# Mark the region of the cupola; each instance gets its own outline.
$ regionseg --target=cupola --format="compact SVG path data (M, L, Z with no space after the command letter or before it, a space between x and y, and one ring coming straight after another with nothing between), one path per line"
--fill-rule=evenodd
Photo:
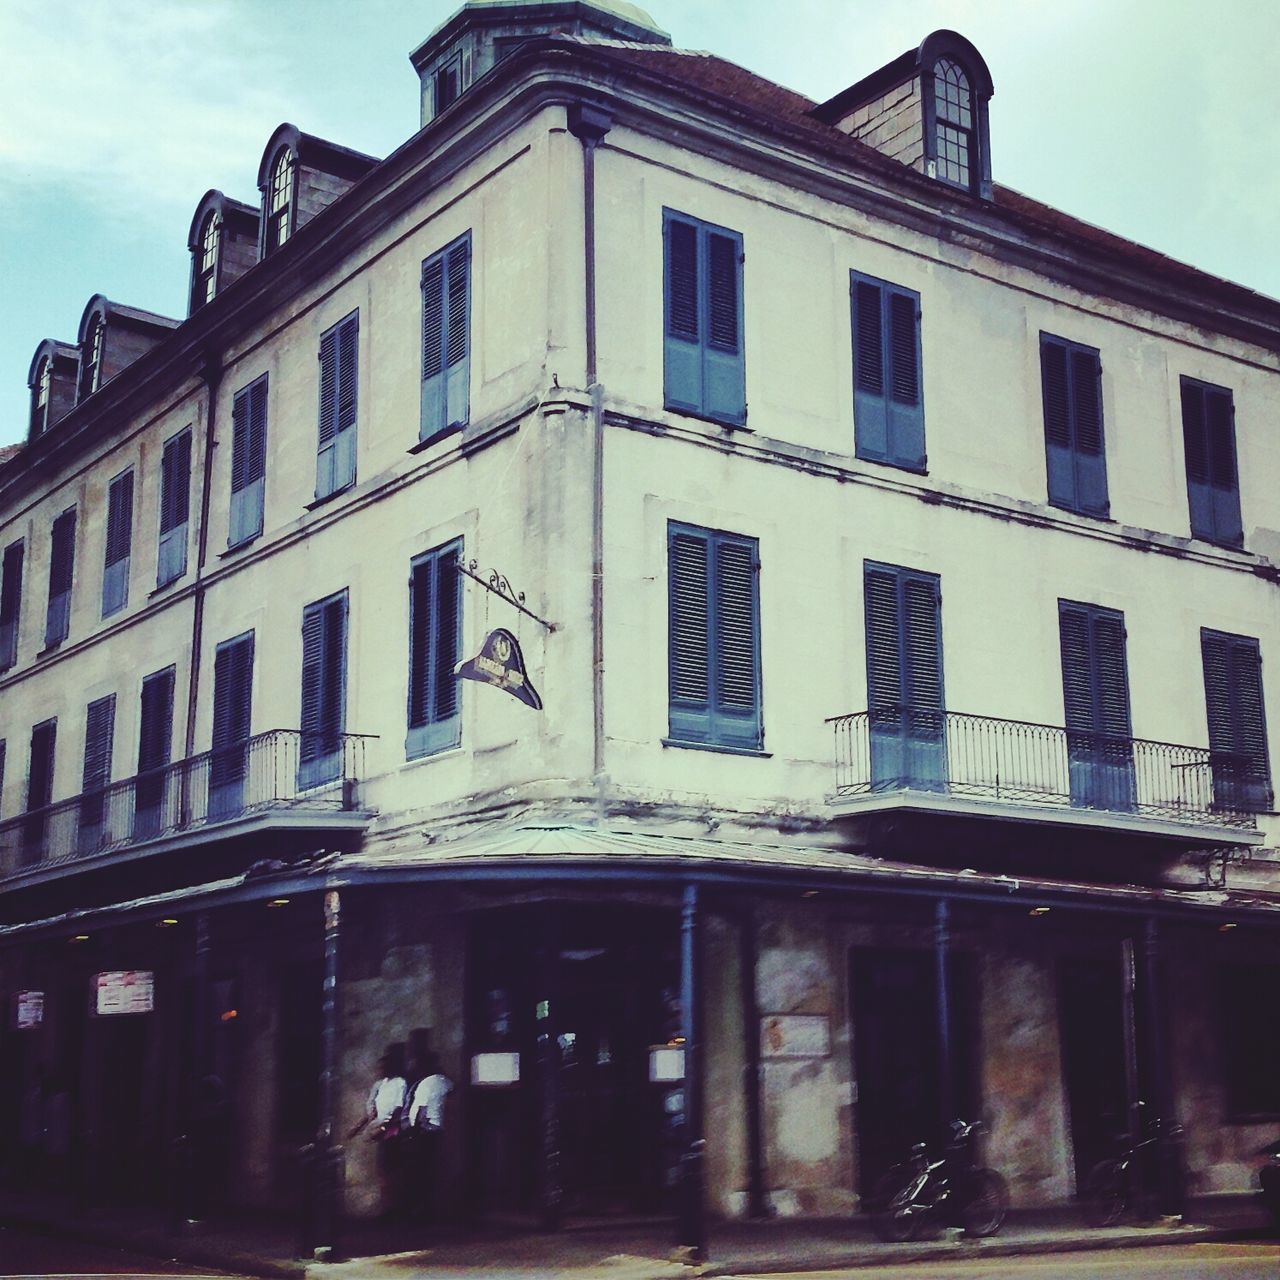
M421 122L424 126L449 107L461 93L526 40L557 34L583 35L644 44L671 45L671 37L641 8L624 0L470 0L409 55L421 81Z
M191 283L188 314L193 314L257 262L259 231L259 209L228 198L221 191L211 190L202 198L193 216L187 243L192 257Z
M988 67L976 47L955 31L939 30L928 36L917 49L910 50L814 109L813 115L897 160L945 184L989 200L992 196L988 107L994 89Z

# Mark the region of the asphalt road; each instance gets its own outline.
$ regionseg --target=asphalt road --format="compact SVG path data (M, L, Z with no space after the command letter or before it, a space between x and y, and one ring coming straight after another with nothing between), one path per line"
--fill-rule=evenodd
M782 1273L750 1280L909 1280L945 1280L1095 1280L1150 1280L1154 1276L1164 1280L1276 1280L1280 1275L1280 1244L1209 1244L1041 1255L956 1263L935 1263L835 1271Z
M129 1277L133 1280L148 1280L152 1277L214 1277L216 1273L185 1267L153 1258L135 1256L107 1247L37 1235L0 1228L0 1277L51 1277L91 1280L96 1277ZM216 1280L226 1280L225 1275L217 1275Z

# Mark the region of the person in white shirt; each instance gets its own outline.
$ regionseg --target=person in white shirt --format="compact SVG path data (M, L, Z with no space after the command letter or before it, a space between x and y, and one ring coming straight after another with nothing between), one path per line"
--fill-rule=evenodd
M401 1217L405 1208L405 1163L401 1149L400 1130L404 1122L407 1091L403 1065L403 1046L389 1046L379 1062L379 1077L371 1087L366 1103L364 1119L351 1130L350 1138L367 1129L370 1139L379 1144L378 1169L382 1189L383 1217L391 1218Z
M410 1197L423 1221L431 1221L438 1217L437 1189L446 1100L453 1087L452 1081L440 1071L438 1059L434 1053L427 1053L422 1062L423 1075L411 1092L407 1122L408 1131L412 1138L409 1171L411 1184Z

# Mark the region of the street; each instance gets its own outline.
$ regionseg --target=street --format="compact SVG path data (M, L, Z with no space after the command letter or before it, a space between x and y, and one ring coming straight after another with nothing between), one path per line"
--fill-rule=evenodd
M1280 1243L1258 1244L1210 1244L1056 1254L982 1260L892 1266L816 1272L777 1273L752 1279L762 1280L852 1280L994 1280L998 1277L1010 1280L1089 1280L1093 1277L1104 1277L1108 1280L1146 1280L1157 1275L1166 1280L1275 1280L1280 1271Z
M129 1277L133 1280L147 1280L151 1277L207 1277L211 1280L243 1280L202 1269L194 1269L154 1258L137 1256L104 1246L37 1235L0 1227L0 1277L26 1277L52 1280L73 1277L77 1280L92 1280L96 1277L116 1276Z

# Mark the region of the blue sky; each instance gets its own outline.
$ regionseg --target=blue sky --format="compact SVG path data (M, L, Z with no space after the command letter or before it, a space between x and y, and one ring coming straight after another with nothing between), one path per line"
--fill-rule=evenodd
M82 309L94 293L173 316L184 315L189 264L185 240L194 207L208 188L256 203L255 171L268 135L282 121L372 154L385 155L417 129L417 84L407 53L459 6L434 0L109 0L3 0L0 6L0 285L0 445L24 437L28 410L27 373L35 346L45 336L74 341ZM817 99L828 97L943 26L960 30L984 52L996 86L991 112L993 168L998 181L1217 274L1280 298L1280 119L1272 92L1280 55L1280 6L1273 0L1136 0L894 0L652 0L646 7L680 46L711 50Z

